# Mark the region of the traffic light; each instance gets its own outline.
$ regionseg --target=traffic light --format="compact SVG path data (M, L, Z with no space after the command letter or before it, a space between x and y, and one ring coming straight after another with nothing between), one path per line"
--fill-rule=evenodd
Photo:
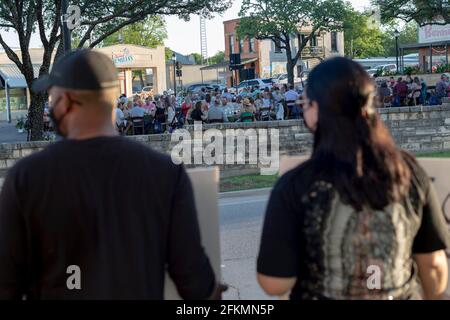
M181 70L182 68L182 66L180 62L178 61L176 61L176 68L177 70Z
M240 65L241 64L241 60L240 53L236 53L238 54L231 54L230 57L230 66L236 65Z
M181 69L177 69L176 72L176 76L178 77L182 77L182 70Z

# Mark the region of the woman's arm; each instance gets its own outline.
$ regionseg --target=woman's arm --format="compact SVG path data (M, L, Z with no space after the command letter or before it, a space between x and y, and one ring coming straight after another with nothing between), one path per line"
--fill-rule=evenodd
M437 300L442 298L447 288L448 276L448 266L446 254L444 250L439 250L429 253L415 254L414 258L418 266L419 274L424 294L424 298L428 300Z
M268 295L275 296L281 296L285 295L291 291L295 284L298 279L294 277L286 278L267 276L258 272L257 277L258 282L261 287Z

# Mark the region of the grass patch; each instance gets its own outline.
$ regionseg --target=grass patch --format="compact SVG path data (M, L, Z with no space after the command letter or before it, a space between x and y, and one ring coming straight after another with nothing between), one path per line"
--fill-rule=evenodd
M450 158L450 151L440 151L439 152L423 153L419 153L415 155L418 157L423 157L440 158Z
M224 178L220 180L219 188L220 192L225 192L245 190L253 189L268 188L272 188L277 180L279 175L265 175L253 174L251 175L247 175L232 177ZM450 151L438 151L440 152L420 153L415 154L418 157L445 158L450 158Z
M245 190L254 189L266 188L270 188L274 186L275 182L277 181L278 175L264 175L254 174L252 175L246 175L233 177L229 177L221 179L219 187L220 192L225 192Z

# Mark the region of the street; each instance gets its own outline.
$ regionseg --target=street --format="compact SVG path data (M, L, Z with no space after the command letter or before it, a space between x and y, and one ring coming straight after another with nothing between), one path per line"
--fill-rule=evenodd
M264 214L270 192L267 188L260 191L253 191L233 192L226 194L221 194L219 203L221 242L222 266L222 278L225 283L229 285L229 289L224 295L224 299L229 300L247 300L272 299L265 294L259 286L256 280L256 259L258 251ZM447 289L447 297L450 297L450 283Z
M224 195L222 194L219 201L221 242L222 265L222 277L224 282L229 285L229 290L224 294L224 298L234 300L239 299L243 300L254 299L270 299L260 288L256 280L256 259L258 251L264 214L270 190L264 189L260 191L240 192L234 192Z

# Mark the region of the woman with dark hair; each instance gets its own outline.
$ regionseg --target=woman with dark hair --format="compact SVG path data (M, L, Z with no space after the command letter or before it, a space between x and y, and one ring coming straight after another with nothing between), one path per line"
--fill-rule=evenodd
M381 121L376 110L375 86L365 70L355 62L344 58L335 58L319 64L309 76L304 107L304 117L307 126L314 135L314 145L311 159L281 177L272 192L266 213L258 262L258 282L269 295L284 295L290 292L290 299L408 299L419 298L417 281L420 277L424 298L439 299L447 289L447 258L444 250L449 244L447 227L434 189L427 175L412 156L397 149L388 130Z
M190 116L193 121L202 121L202 122L206 119L202 110L203 102L201 101L197 101L195 105L194 110L192 111Z

